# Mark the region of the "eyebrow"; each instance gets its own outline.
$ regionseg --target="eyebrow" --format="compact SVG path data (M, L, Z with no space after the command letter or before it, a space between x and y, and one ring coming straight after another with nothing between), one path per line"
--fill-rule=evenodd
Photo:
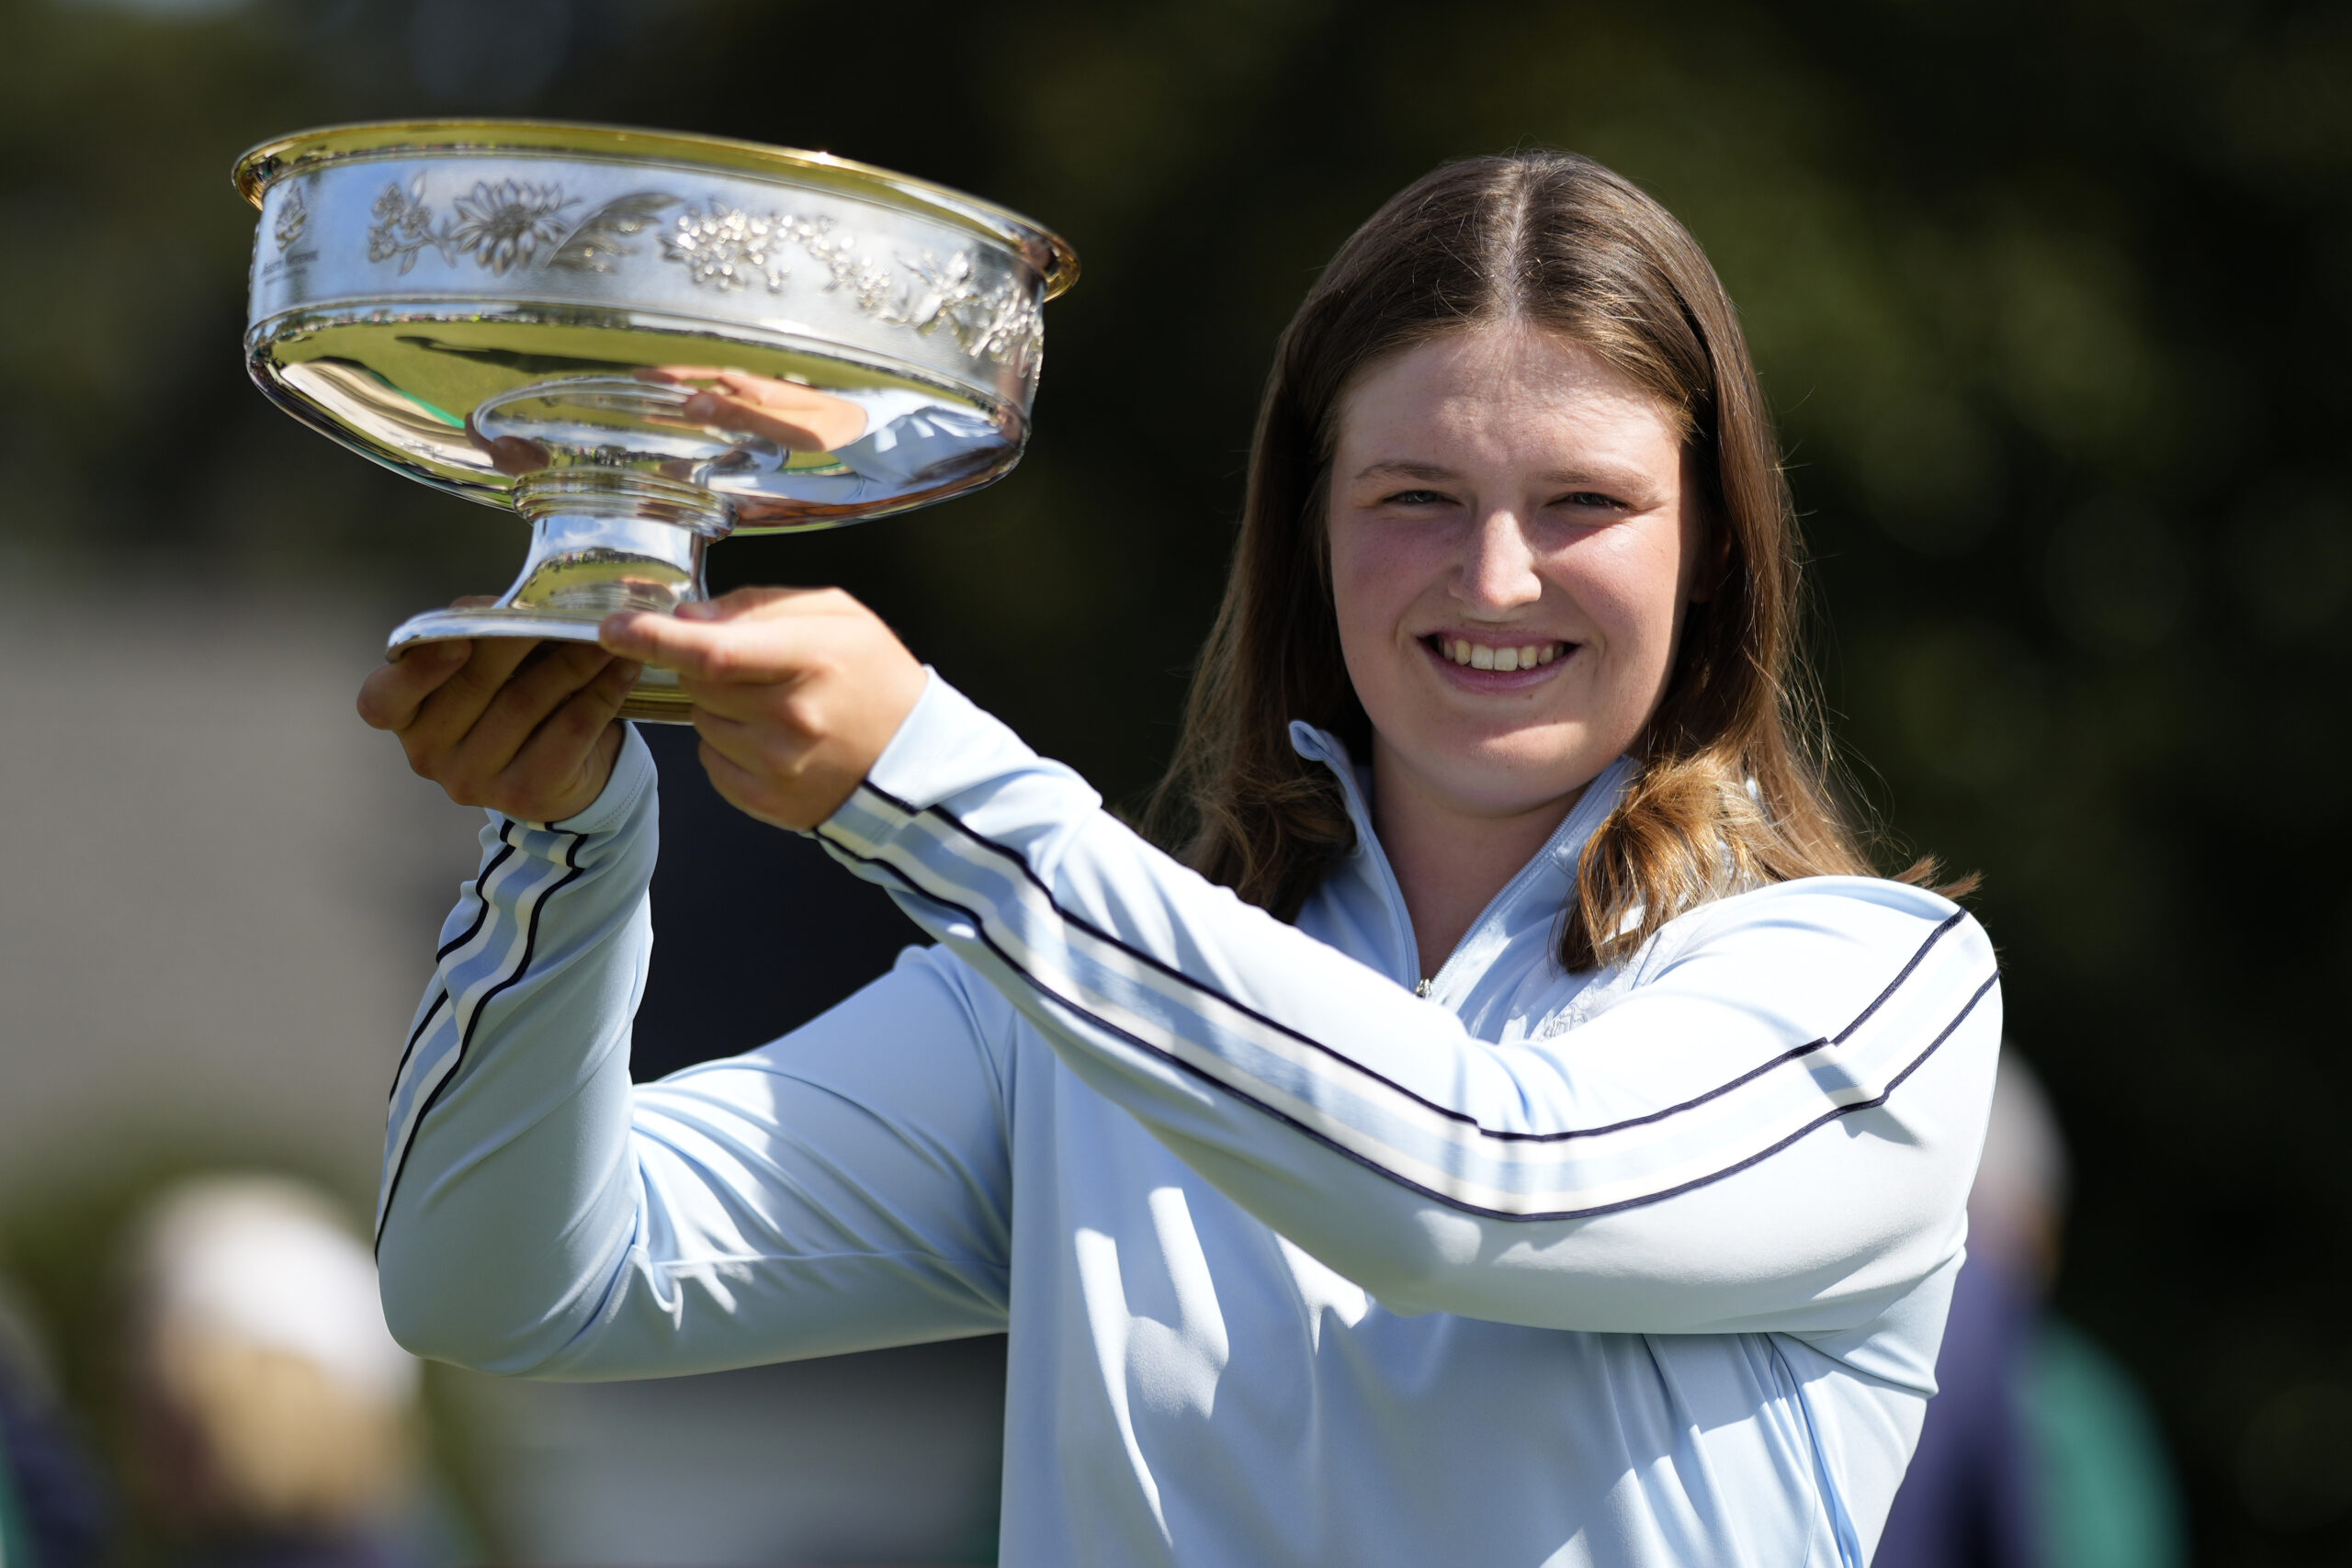
M1425 479L1446 479L1459 477L1456 471L1441 465L1403 460L1392 460L1374 463L1353 476L1358 480L1372 478L1403 478Z
M1537 476L1544 483L1564 487L1584 485L1623 489L1645 489L1648 480L1633 470L1567 468L1555 470ZM1408 460L1386 460L1370 465L1352 477L1359 481L1371 479L1404 479L1440 481L1461 479L1460 472L1440 464Z

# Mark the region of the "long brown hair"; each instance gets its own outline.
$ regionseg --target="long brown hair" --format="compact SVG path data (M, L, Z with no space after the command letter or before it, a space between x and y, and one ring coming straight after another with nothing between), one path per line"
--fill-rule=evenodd
M1518 320L1559 333L1611 361L1679 417L1707 529L1713 591L1689 608L1668 688L1639 741L1640 773L1584 850L1559 953L1571 972L1623 960L1665 922L1711 898L1790 877L1871 871L1827 785L1824 742L1797 649L1800 546L1773 432L1734 308L1700 247L1670 213L1628 181L1581 155L1543 152L1472 159L1442 166L1391 199L1342 245L1282 337L1259 416L1233 571L1193 684L1176 756L1152 803L1153 824L1196 870L1289 919L1354 841L1337 780L1295 752L1286 728L1295 718L1337 733L1359 759L1369 755L1370 726L1342 664L1329 567L1325 502L1339 408L1352 382L1383 358L1451 331Z

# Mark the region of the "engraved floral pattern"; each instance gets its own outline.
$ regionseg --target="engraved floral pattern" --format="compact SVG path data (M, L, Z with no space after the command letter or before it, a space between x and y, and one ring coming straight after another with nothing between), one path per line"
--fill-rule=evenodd
M835 233L832 219L797 220L797 236L804 250L825 269L828 279L823 288L827 293L847 289L861 310L879 316L885 312L892 299L895 277L891 268L872 257L859 254L854 240Z
M424 250L431 247L448 265L466 256L497 276L534 261L541 246L553 244L563 237L567 227L563 215L578 199L565 197L560 184L533 185L513 180L477 183L472 191L457 198L454 212L436 220L432 207L424 201L421 176L405 188L396 184L387 186L371 208L368 256L375 263L398 258L401 274L408 274Z
M990 287L979 282L970 252L957 252L943 261L931 252L896 258L895 266L860 250L854 240L836 233L833 220L773 213L759 215L715 202L687 208L662 236L665 257L684 266L695 284L729 290L762 281L771 293L782 293L790 276L784 253L795 245L822 268L824 292L847 292L861 311L883 322L906 325L925 335L943 329L969 357L1012 366L1019 374L1034 374L1041 345L1042 314L1027 290L1010 278Z
M374 220L368 232L368 260L380 263L398 256L402 276L411 271L421 250L431 244L447 259L446 245L432 231L432 209L422 200L422 177L404 189L397 184L388 186L372 205L371 216Z
M563 212L579 202L564 197L560 185L529 185L509 179L496 184L478 183L471 193L457 197L455 218L448 230L448 243L458 254L474 256L481 265L498 276L534 260L540 246L552 244L564 236Z
M422 177L386 186L372 207L368 254L376 263L396 260L404 275L428 248L451 266L465 257L495 275L535 265L572 271L613 273L619 258L639 254L639 236L658 237L662 259L682 267L694 285L727 292L759 286L782 295L793 275L787 261L797 254L813 264L821 292L846 295L858 310L876 321L948 336L968 357L1008 367L1023 378L1036 375L1042 352L1042 312L1032 289L1012 276L987 281L971 250L879 256L837 229L834 219L745 210L720 200L685 204L665 226L661 217L682 199L660 191L639 191L604 204L575 224L566 215L582 202L555 183L480 182L441 216L424 200ZM290 197L277 222L281 246L308 220Z
M544 265L553 268L610 275L617 270L620 259L639 254L639 236L662 226L662 214L681 199L665 192L645 191L624 196L599 208L575 228Z
M1008 281L991 289L976 282L970 253L959 252L942 264L928 250L916 258L900 257L900 264L916 277L902 311L876 313L883 320L902 321L923 333L944 327L968 356L1024 367L1036 352L1042 326L1040 312L1026 292Z
M791 237L791 220L777 215L757 216L713 202L707 211L700 206L689 206L662 237L666 257L685 266L694 283L729 289L744 288L754 279L763 280L770 293L782 292L788 273L783 263L783 249Z

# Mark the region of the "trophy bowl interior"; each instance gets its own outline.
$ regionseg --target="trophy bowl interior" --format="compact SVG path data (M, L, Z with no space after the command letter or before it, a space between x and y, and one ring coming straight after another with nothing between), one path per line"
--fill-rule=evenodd
M702 324L631 313L591 313L519 305L453 310L435 301L304 312L274 321L249 340L249 371L271 399L305 423L416 480L503 508L530 465L514 461L480 418L481 410L573 378L628 377L705 389L745 388L749 395L729 399L739 428L766 425L763 407L800 389L885 411L905 407L956 433L937 461L910 472L860 472L840 454L806 443L763 469L701 476L702 482L733 504L733 531L759 535L830 527L924 505L985 485L1013 467L1023 449L1026 421L1017 410L899 367L856 359L823 343L714 335Z
M1019 459L1042 355L1042 304L1076 275L1068 245L1020 217L952 190L825 155L700 137L542 122L426 121L328 128L265 143L238 163L237 186L259 209L245 346L252 377L275 401L315 428L417 479L493 505L510 505L537 468L645 467L717 495L727 531L781 532L835 525L934 502L991 481ZM481 410L563 405L579 387L619 379L679 389L652 421L679 426L679 451L759 446L775 460L729 464L641 461L659 442L543 444L481 425Z

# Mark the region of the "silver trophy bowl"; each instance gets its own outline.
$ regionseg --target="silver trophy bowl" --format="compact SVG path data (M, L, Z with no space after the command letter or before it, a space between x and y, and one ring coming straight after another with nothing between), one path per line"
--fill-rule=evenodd
M244 351L254 383L287 412L401 474L526 519L531 545L514 585L492 606L425 612L393 630L387 654L419 641L492 636L595 641L597 623L618 609L667 612L704 595L704 550L727 535L806 532L924 505L991 483L1023 453L1042 355L1042 305L1076 279L1077 258L1062 240L1007 210L945 188L835 157L714 138L553 122L449 120L357 124L301 132L253 148L234 166L236 187L259 209ZM636 718L683 720L688 705L667 671L647 670L622 711Z

